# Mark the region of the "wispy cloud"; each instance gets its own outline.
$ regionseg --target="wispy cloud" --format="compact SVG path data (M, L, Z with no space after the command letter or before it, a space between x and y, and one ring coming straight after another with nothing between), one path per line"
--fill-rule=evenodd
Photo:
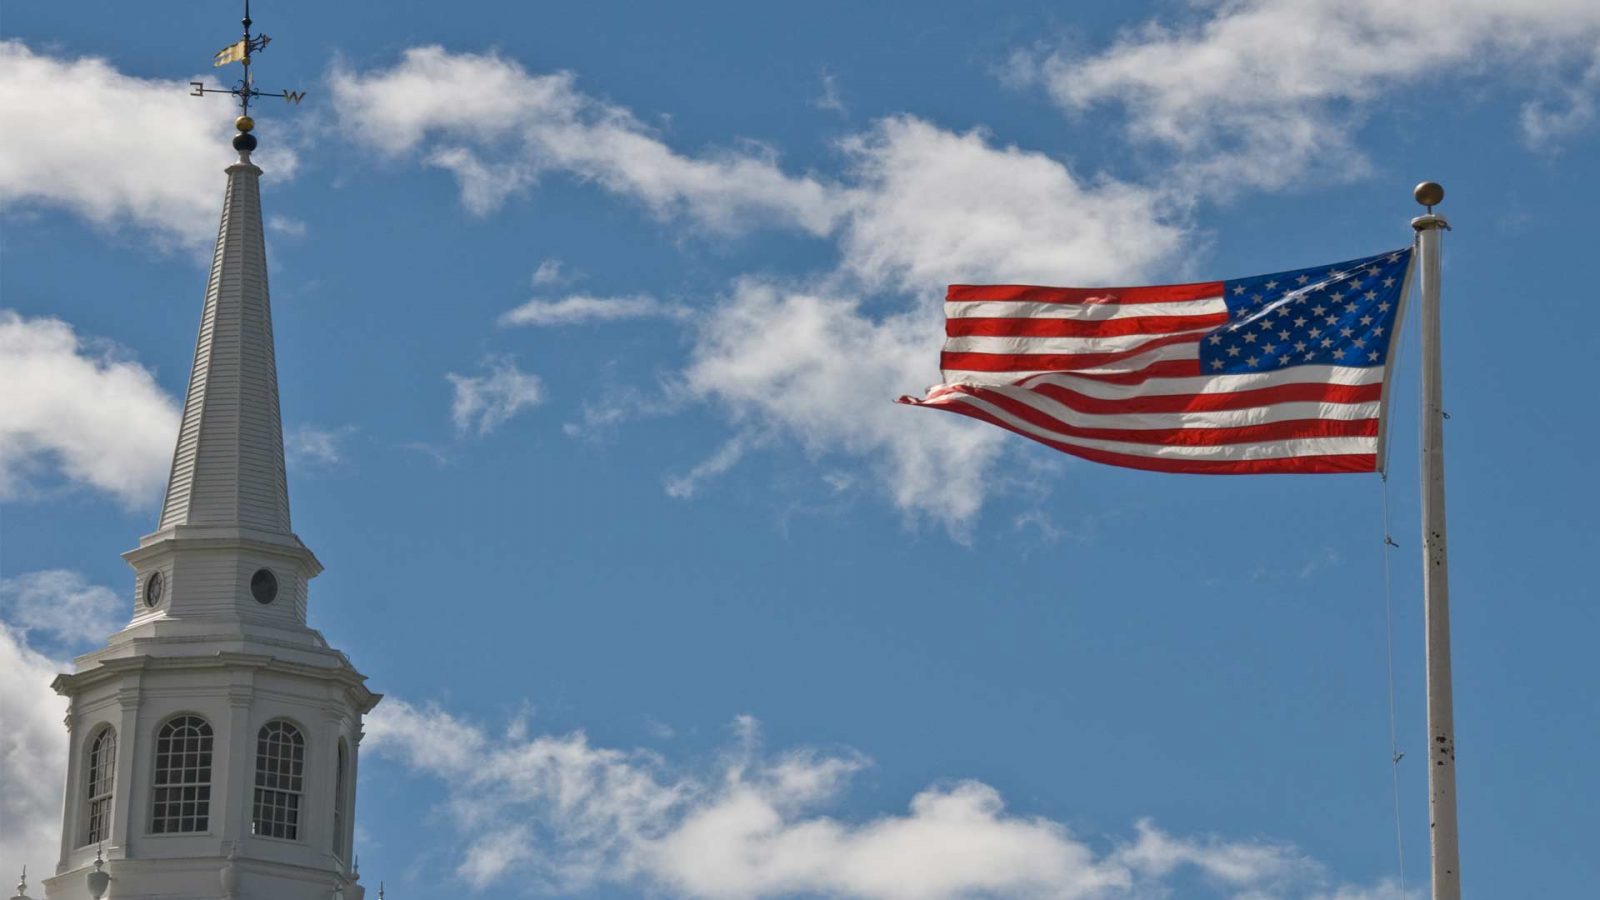
M308 230L306 223L302 220L282 215L273 214L267 216L265 223L266 228L277 234L292 238L300 238L305 236Z
M533 299L503 314L498 321L502 326L555 326L645 318L683 319L690 315L690 310L682 305L667 303L647 295L600 297L588 295L572 295L556 300Z
M487 359L484 364L485 374L472 376L449 373L445 376L454 386L451 416L458 434L485 436L519 413L544 401L542 384L537 376L522 372L511 357L495 356Z
M749 433L739 433L725 442L710 456L682 475L666 478L665 491L669 496L679 499L690 499L697 493L702 483L732 469L751 449L763 442L761 436Z
M1090 54L1054 53L1041 58L1023 57L1014 73L1043 83L1061 106L1077 112L1098 104L1119 104L1128 111L1128 133L1134 140L1164 147L1176 154L1177 172L1189 186L1206 191L1283 187L1313 167L1326 176L1358 177L1368 164L1354 139L1366 110L1388 93L1418 85L1446 70L1456 79L1491 71L1498 79L1558 65L1563 58L1600 59L1600 6L1572 0L1418 0L1402 3L1331 0L1245 0L1206 6L1189 24L1171 26L1154 20L1128 32L1109 49ZM1596 85L1587 81L1570 96L1566 112L1547 117L1537 105L1523 118L1530 135L1549 135L1586 119Z
M1182 222L1183 207L1158 190L1101 177L1085 177L1049 155L996 143L981 129L955 133L913 116L887 117L842 144L852 164L852 211L841 236L842 270L873 289L894 289L915 296L936 311L945 284L961 281L1101 284L1143 275L1170 259L1188 233Z
M331 428L324 428L303 424L288 430L284 435L286 455L291 463L325 467L335 466L344 461L346 442L358 432L356 426L348 425Z
M1537 99L1524 104L1521 115L1521 124L1526 143L1536 149L1558 148L1559 142L1593 126L1597 119L1597 109L1600 105L1600 40L1597 41L1589 62L1578 77L1568 79L1553 89L1550 96Z
M1012 532L1019 534L1032 534L1041 545L1052 546L1064 540L1087 542L1092 539L1097 529L1097 521L1090 516L1081 517L1076 527L1061 524L1057 519L1043 510L1035 508L1026 511L1016 516L1012 522Z
M401 448L417 453L427 458L437 466L442 468L454 464L455 460L447 448L436 446L427 442L419 441L412 441L401 444Z
M612 385L604 388L598 396L584 401L579 418L562 424L563 433L572 438L593 441L606 441L614 438L624 423L639 419L671 415L681 412L684 402L677 391L669 388L648 392L630 385Z
M575 280L576 276L568 270L562 260L554 258L548 258L540 262L529 280L534 287L547 287L563 285Z
M1251 572L1250 579L1255 582L1278 582L1292 579L1302 581L1307 581L1328 569L1339 565L1345 560L1336 547L1324 546L1314 551L1297 565L1291 561L1286 566L1280 562L1258 564Z
M454 829L455 876L478 891L530 880L558 892L577 892L608 885L674 897L767 897L818 895L897 900L991 896L1090 900L1167 895L1179 879L1208 885L1218 896L1403 899L1393 887L1340 884L1318 863L1292 845L1267 840L1175 835L1141 820L1129 835L1090 843L1056 820L1009 811L994 787L964 779L922 789L904 811L847 819L827 815L871 761L856 753L805 748L770 754L761 746L759 725L747 716L734 720L734 740L708 767L674 765L650 750L620 750L595 745L583 734L535 735L519 720L498 734L436 707L419 707L391 698L367 720L370 751L445 784L450 794L441 809Z
M838 454L866 461L892 502L912 518L929 517L954 529L966 528L1000 480L991 476L1005 439L968 423L940 421L892 406L892 397L921 390L938 379L939 301L929 287L967 279L1100 284L1143 277L1170 259L1189 232L1180 220L1185 207L1158 190L1078 172L1047 155L997 143L981 129L955 133L909 115L885 118L840 142L845 171L837 180L784 172L773 153L758 148L692 155L677 151L627 110L583 95L571 73L534 74L502 56L419 47L388 69L335 72L336 104L345 123L377 152L447 165L463 179L463 202L480 211L532 186L540 172L563 171L643 203L656 215L680 220L706 236L760 228L795 228L836 241L837 265L799 283L745 277L695 316L694 346L677 395L712 406L738 431L796 440L813 456ZM684 317L684 309L648 296L604 297L537 298L502 317L502 324L552 325L651 316ZM690 491L723 468L713 458L694 478L674 477L675 489ZM561 267L551 264L545 278L559 278Z
M812 102L813 106L819 109L845 115L849 112L840 95L837 76L831 72L823 71L820 76L821 92Z
M24 497L57 474L71 482L108 493L132 509L156 502L167 477L180 414L177 403L158 386L152 373L138 363L124 359L115 347L80 337L69 324L53 318L25 318L10 310L0 310L0 417L0 498Z
M54 646L74 648L97 643L122 627L131 605L111 589L90 583L81 573L68 570L52 569L25 573L0 579L0 618L34 639L42 637Z
M1118 283L1146 276L1181 247L1185 229L1167 220L1155 192L1107 180L1083 181L1064 165L1043 155L995 145L981 132L952 133L915 118L886 119L845 145L853 166L852 207L841 236L840 268L805 284L744 277L703 315L682 381L688 394L722 409L737 429L753 426L795 439L812 455L845 454L865 461L892 502L912 518L930 517L957 534L968 528L989 495L1005 482L994 471L1007 443L1002 433L963 422L938 421L889 402L898 395L916 392L937 381L942 312L939 293L926 288L953 282L997 280L1042 283Z
M527 882L567 894L607 886L671 897L776 897L810 894L884 900L989 896L1107 900L1169 895L1176 884L1202 885L1218 896L1300 898L1304 900L1420 900L1420 892L1402 893L1389 882L1365 885L1341 882L1299 848L1272 840L1174 835L1146 819L1124 835L1084 839L1058 820L1008 810L999 791L978 781L957 780L921 789L904 810L844 818L828 814L871 761L854 751L807 748L768 752L753 718L736 718L731 742L705 764L674 764L655 751L597 746L582 733L535 734L521 718L496 731L442 709L390 697L366 718L366 750L400 766L401 777L435 780L447 791L438 811L448 830L429 839L454 858L454 877L466 888L488 892ZM7 609L0 622L0 720L5 721L5 752L0 754L0 855L35 871L48 871L59 850L60 782L39 773L60 772L66 758L65 703L48 685L69 664L32 648Z
M816 234L828 231L839 212L837 197L815 179L786 175L768 152L752 146L692 156L676 152L626 109L602 102L578 90L572 73L533 74L498 53L451 53L436 45L406 49L397 65L369 73L337 68L330 77L334 104L347 133L387 156L415 154L433 165L452 171L460 182L463 201L474 213L485 214L532 186L542 172L559 171L589 180L616 194L637 200L659 217L688 219L716 232L733 232L748 220L778 221Z
M11 866L27 865L31 873L53 872L60 852L61 834L62 786L68 750L68 734L61 725L68 703L48 687L56 674L70 670L70 661L44 655L28 644L27 633L8 620L9 613L0 618L0 693L0 721L5 723L0 739L0 799L0 856Z
M103 227L128 223L184 245L201 245L215 238L215 220L223 186L222 170L234 157L228 143L233 115L226 105L198 103L187 97L185 80L159 81L125 75L102 58L58 56L31 48L19 40L0 41L0 133L0 204L61 208ZM297 158L290 149L276 147L258 154L258 162L276 178L291 177ZM106 123L116 123L116 139L107 139Z

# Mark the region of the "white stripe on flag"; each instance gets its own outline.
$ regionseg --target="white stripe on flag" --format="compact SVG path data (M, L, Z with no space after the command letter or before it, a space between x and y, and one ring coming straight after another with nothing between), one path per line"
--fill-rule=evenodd
M1154 362L1172 360L1197 360L1199 356L1198 342L1187 341L1182 343L1164 346L1120 360L1110 365L1076 370L1085 374L1121 374L1147 366ZM942 372L946 383L960 383L991 385L1000 384L1012 384L1020 379L1049 374L1060 374L1059 370L979 371L972 370L947 369Z
M1065 319L1092 321L1159 316L1181 316L1219 314L1227 312L1226 302L1221 296L1196 300L1139 304L1084 304L1042 303L1018 301L950 301L945 304L946 318L1000 318Z
M1228 393L1302 383L1353 386L1380 383L1383 377L1382 367L1343 367L1316 365L1292 367L1274 372L1175 378L1154 378L1142 385L1123 385L1076 377L1072 373L1054 372L1040 373L1029 378L1022 386L1055 385L1101 399L1124 399L1137 397Z
M1275 422L1317 419L1348 421L1376 419L1380 405L1378 401L1348 404L1308 402L1285 402L1234 410L1198 411L1150 413L1097 414L1080 412L1038 393L1024 388L997 386L986 390L1027 405L1054 419L1073 426L1099 428L1157 429L1241 427Z
M1000 354L1071 354L1113 352L1135 349L1154 340L1165 339L1175 335L1188 334L1200 335L1212 329L1208 326L1189 330L1156 334L1135 334L1100 337L1018 337L962 336L947 337L944 346L945 352L966 352Z

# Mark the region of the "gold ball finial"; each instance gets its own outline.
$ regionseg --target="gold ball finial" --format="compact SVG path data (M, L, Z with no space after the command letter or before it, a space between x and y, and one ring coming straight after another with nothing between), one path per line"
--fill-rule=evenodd
M254 120L248 115L236 117L235 126L239 132L247 133L253 130L254 126Z
M1416 201L1420 204L1430 209L1441 202L1444 197L1444 188L1436 182L1426 181L1416 185L1413 193Z

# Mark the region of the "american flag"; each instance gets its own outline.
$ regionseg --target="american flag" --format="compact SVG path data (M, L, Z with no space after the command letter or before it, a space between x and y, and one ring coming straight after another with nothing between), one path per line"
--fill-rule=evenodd
M1380 468L1392 348L1408 284L1412 250L1407 248L1347 262L1227 281L1123 288L1058 288L1015 285L950 285L946 300L946 340L940 363L945 383L931 388L925 398L902 397L900 402L945 410L989 422L1075 456L1114 465L1157 471L1220 474L1372 472Z

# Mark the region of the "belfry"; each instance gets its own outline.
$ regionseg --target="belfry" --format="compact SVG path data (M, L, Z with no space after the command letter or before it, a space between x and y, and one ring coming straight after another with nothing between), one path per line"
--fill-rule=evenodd
M57 873L43 884L50 900L165 898L361 899L352 843L362 717L379 701L349 660L307 624L308 583L323 567L291 529L259 186L262 171L251 162L254 122L245 114L236 121L238 161L229 166L222 213L171 472L157 528L123 557L136 573L130 622L102 648L77 658L75 673L57 677L53 687L69 700L65 808ZM244 90L251 91L247 53L253 49L246 12Z

